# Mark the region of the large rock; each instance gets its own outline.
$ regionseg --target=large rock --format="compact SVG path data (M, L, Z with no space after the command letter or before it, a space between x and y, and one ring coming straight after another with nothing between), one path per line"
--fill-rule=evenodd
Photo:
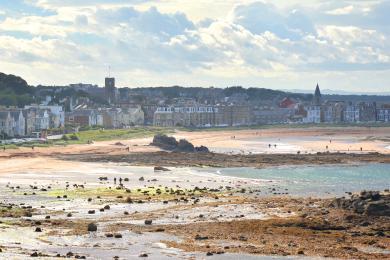
M390 216L390 203L388 200L387 202L384 200L378 200L380 201L376 201L368 202L365 206L365 208L364 213L368 215L379 216Z
M182 152L194 152L195 150L195 148L193 144L188 141L184 139L181 139L179 142L177 147L176 150Z
M186 152L190 153L195 152L209 152L208 148L204 146L196 147L190 142L185 139L183 139L179 140L179 142L173 137L169 137L165 135L155 135L151 144L151 145L159 147L162 149L171 151L182 152Z
M155 135L151 144L152 145L159 147L166 150L173 150L177 148L178 144L178 143L174 137L169 137L166 135L162 135L158 134L160 135Z
M363 191L357 195L352 195L350 199L342 198L338 198L332 201L331 206L336 208L340 208L352 211L359 214L364 214L372 216L390 216L390 194L382 194L377 191Z

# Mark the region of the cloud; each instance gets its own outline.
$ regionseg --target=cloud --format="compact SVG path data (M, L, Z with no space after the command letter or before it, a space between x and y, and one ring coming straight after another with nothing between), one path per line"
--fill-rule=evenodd
M101 0L67 1L29 0L21 4L26 12L10 14L8 10L17 10L7 5L4 19L0 21L0 69L16 69L12 73L18 74L18 65L33 83L57 82L66 83L83 80L96 82L96 77L103 78L106 66L110 65L120 79L134 82L179 84L176 79L190 84L202 82L207 85L225 84L239 80L244 83L260 81L271 78L278 82L298 81L304 84L301 74L310 79L327 75L334 76L336 72L345 76L360 71L375 71L381 78L387 75L379 71L390 70L390 57L389 34L387 12L390 8L387 2L374 3L363 1L346 5L337 1L307 5L282 6L265 2L242 2L234 7L223 19L212 17L196 22L190 19L188 14L179 9L172 12L162 12L155 1L105 1ZM148 2L156 7L139 8L141 3ZM43 73L39 70L47 70L51 73ZM383 78L382 83L390 80ZM365 78L368 73L361 73Z

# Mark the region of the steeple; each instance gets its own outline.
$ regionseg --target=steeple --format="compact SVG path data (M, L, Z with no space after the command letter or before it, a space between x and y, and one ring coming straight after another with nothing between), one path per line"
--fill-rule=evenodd
M314 105L321 105L321 94L320 89L318 83L317 83L314 95L313 100Z

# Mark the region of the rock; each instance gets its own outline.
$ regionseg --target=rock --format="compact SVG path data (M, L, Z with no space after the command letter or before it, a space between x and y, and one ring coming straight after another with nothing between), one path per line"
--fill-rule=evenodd
M90 210L89 209L88 214L95 214L95 210Z
M178 144L175 150L182 152L194 152L195 150L195 149L194 145L185 139L181 139Z
M37 257L40 255L36 252L35 252L31 254L30 257Z
M148 254L144 253L142 253L138 256L141 257L148 257Z
M211 252L207 252L206 256L212 256L214 254Z
M144 177L140 177L139 180L140 181L144 181L145 180Z
M380 201L376 201L368 202L365 206L365 208L364 213L368 215L375 216L390 216L390 203L383 200L378 200Z
M108 205L104 206L105 211L106 210L109 210L111 208L109 207L111 206Z
M155 166L154 169L154 171L170 171L170 170L164 167L159 166Z
M96 232L97 230L97 225L93 223L89 223L91 224L88 224L88 231L91 232Z
M199 147L195 147L195 151L198 152L205 153L209 153L210 152L208 148L205 146L201 146Z
M118 233L119 234L115 234L114 237L117 238L122 238L122 235Z
M152 220L145 220L144 224L145 222L145 225L151 225L152 224Z
M35 232L42 232L42 229L40 227L36 227Z
M174 137L168 137L167 135L163 135L157 134L159 135L155 135L151 144L151 145L159 147L165 150L173 150L177 148L178 144L178 143Z

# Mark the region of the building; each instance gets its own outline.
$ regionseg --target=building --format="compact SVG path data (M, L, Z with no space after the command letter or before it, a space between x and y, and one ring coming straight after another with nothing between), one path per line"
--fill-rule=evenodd
M327 101L321 107L323 115L321 121L321 122L330 123L340 123L344 121L344 109L345 105L343 101Z
M216 106L197 104L191 105L158 107L154 115L154 126L172 127L176 126L197 127L208 127L217 126L221 127L228 126L236 126L249 125L251 122L251 115L249 106L239 105L216 105Z
M377 121L384 122L390 122L390 105L385 105L380 108L377 109Z
M360 122L360 110L359 106L354 105L351 103L350 103L345 107L344 114L344 121L348 123L356 123Z
M1 139L5 139L7 137L13 137L14 135L12 131L13 121L13 119L9 111L0 111L0 133Z
M10 115L12 118L12 127L11 132L12 130L12 136L21 137L26 135L26 123L25 118L21 109L17 110L12 110L10 111Z
M65 126L65 112L63 107L62 106L54 105L48 106L50 105L32 105L30 106L25 106L25 109L27 109L48 110L50 119L49 124L49 128L60 128Z
M115 78L111 77L106 77L105 80L105 92L108 103L111 104L116 102L116 91L115 82Z
M104 125L103 124L103 117L97 110L91 109L84 109L80 110L75 110L71 112L67 113L66 112L65 119L66 123L71 125L83 127L100 126Z
M317 83L315 91L313 98L312 104L316 106L317 106L321 105L322 101L322 97L320 89L318 83Z

